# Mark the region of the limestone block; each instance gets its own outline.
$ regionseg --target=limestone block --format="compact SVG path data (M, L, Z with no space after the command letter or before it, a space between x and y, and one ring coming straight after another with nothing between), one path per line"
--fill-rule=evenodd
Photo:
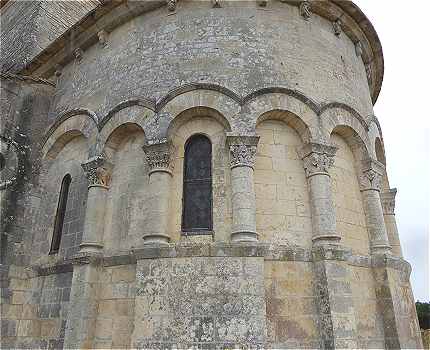
M39 321L37 320L20 320L18 324L18 330L17 335L20 337L36 337L40 336L41 330L41 326Z
M60 331L61 323L59 319L45 319L39 321L41 330L40 331L40 335L41 337L50 338L59 338L60 334Z
M112 281L113 283L122 282L133 282L135 279L135 271L134 266L129 266L125 265L127 266L122 266L112 269Z

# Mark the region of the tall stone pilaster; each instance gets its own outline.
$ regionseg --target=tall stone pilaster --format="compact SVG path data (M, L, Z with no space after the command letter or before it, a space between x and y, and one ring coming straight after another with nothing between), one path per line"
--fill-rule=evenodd
M172 176L173 161L172 163L173 147L170 141L156 144L146 145L143 147L149 168L149 189L150 193L149 200L151 201L150 212L148 216L150 219L146 228L147 234L143 235L144 244L166 244L170 242L170 237L168 233L168 224L170 205L170 196Z
M398 229L395 216L395 200L397 189L393 188L380 193L380 197L383 211L385 224L387 232L389 242L392 248L392 253L396 256L401 257L403 256L401 247L399 237Z
M413 349L422 348L422 340L416 312L415 303L411 286L409 281L411 269L411 265L401 258L388 254L372 255L372 267L375 284L375 292L379 310L382 316L383 322L386 349Z
M229 135L227 139L230 152L231 179L232 193L232 208L233 220L231 240L235 242L254 241L258 241L258 235L256 231L256 211L254 181L254 167L256 151L259 138L258 136L243 136Z
M325 349L334 349L357 348L357 325L355 316L351 282L351 273L347 259L350 254L349 250L344 249L337 245L329 244L321 244L313 247L313 263L315 283L315 290L317 297L317 306L319 318L319 329L323 347Z
M380 163L374 160L369 159L362 162L362 172L359 178L360 189L362 196L368 231L369 233L371 254L382 254L391 252L391 247L388 238L387 231L385 225L383 212L380 197L382 175L384 171L384 166Z
M64 349L89 349L94 348L94 342L97 316L98 314L97 306L98 292L100 290L99 281L99 276L101 272L101 255L87 252L85 253L78 253L73 260L73 275L70 298L70 308L64 342Z
M88 162L82 164L82 167L85 172L88 179L88 195L85 220L83 237L80 246L80 252L92 252L97 253L103 249L103 244L105 208L107 193L109 186L111 177L112 165L102 156L97 156L88 160Z
M334 164L334 158L337 148L329 145L314 143L309 143L302 148L301 153L304 164L305 171L308 182L311 202L313 235L312 237L313 245L338 243L341 239L340 235L336 232L336 218L334 205L332 197L331 180L328 171L330 167Z

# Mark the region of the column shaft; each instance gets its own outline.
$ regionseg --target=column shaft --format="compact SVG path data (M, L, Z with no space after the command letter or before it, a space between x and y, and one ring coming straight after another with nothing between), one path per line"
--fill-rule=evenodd
M151 206L147 228L148 234L144 235L145 243L168 243L170 239L169 235L167 233L168 229L169 209L169 199L172 176L170 173L157 171L150 174L149 181L149 189L151 193L150 198L152 204Z
M161 143L144 146L147 162L149 166L149 186L151 205L149 216L150 219L146 228L147 233L143 235L144 244L165 244L169 243L170 239L168 232L168 223L170 207L170 196L172 176L172 158L173 148L170 142Z
M308 181L311 203L313 235L312 240L314 245L338 243L341 238L336 232L336 219L331 187L331 179L328 170L334 163L333 158L337 149L336 147L322 144L311 143L304 146L301 151L305 170Z
M367 227L370 239L370 248L372 254L381 254L390 252L391 250L385 225L383 212L380 197L379 195L383 170L383 165L373 160L367 160L363 162L363 171L360 177L360 188L362 195Z
M227 140L230 150L231 161L230 162L231 167L232 209L233 220L231 240L235 242L252 241L258 241L258 236L256 229L256 211L254 181L254 168L256 149L259 138L258 136L237 136L229 135Z
M385 191L380 194L382 207L383 208L384 218L386 228L389 242L392 248L392 253L399 257L403 257L402 250L400 244L398 229L395 216L395 198L397 191L396 188Z
M84 255L87 253L79 253L74 262L72 284L70 298L70 308L67 325L65 333L64 345L64 349L88 349L93 348L94 342L96 323L98 313L97 308L97 304L98 292L100 289L98 276L100 275L100 258Z
M246 239L255 240L256 236L256 215L255 196L253 176L253 170L251 167L241 166L231 168L232 188L232 207L233 215L232 240L244 240Z
M107 188L103 187L89 187L88 192L87 205L84 228L84 232L80 246L82 251L94 249L102 249L103 245L104 222L105 212L105 206L107 194Z
M96 156L85 163L81 165L87 176L89 182L88 189L88 195L83 236L80 246L80 252L99 252L103 247L103 242L105 218L105 211L107 192L109 188L111 170L113 165L100 156Z

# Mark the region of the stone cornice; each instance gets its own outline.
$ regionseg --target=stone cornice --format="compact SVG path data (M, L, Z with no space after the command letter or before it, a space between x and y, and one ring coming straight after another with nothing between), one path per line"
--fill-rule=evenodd
M58 66L64 65L74 59L74 50L78 47L84 50L98 42L98 33L102 30L108 33L129 20L163 6L169 6L165 1L142 1L128 2L124 0L114 0L112 1L104 1L96 8L88 13L85 17L56 40L30 62L22 72L27 75L34 74L46 78L52 76ZM368 67L369 81L373 103L375 103L381 89L384 67L382 48L377 34L371 23L359 8L351 1L331 0L329 1L309 1L312 14L318 15L332 22L342 18L342 31L355 43L360 42L362 49L362 57L364 64ZM297 0L284 0L282 1L300 7L303 1ZM73 36L74 48L70 45Z
M346 261L349 265L368 268L373 267L386 267L405 272L407 277L411 270L410 264L404 259L387 254L362 256L352 254L350 249L337 246L320 247L312 250L294 246L272 244L263 242L243 243L216 242L196 244L177 243L160 246L150 246L122 252L105 252L105 254L85 254L79 253L70 259L65 260L55 259L45 263L37 262L30 267L37 275L47 275L68 272L73 270L73 265L98 264L105 266L113 266L133 264L142 259L201 257L260 257L268 261L291 261L308 262L326 260L335 260Z
M23 75L10 73L11 72L0 72L0 79L17 81L22 83L31 84L36 84L47 85L51 87L55 87L55 83L52 82L46 79Z

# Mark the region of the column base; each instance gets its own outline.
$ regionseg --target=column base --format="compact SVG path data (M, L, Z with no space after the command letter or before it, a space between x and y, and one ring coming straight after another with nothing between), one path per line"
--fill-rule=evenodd
M313 246L330 245L339 245L341 240L341 238L339 235L335 234L330 234L328 235L322 235L314 236L312 239Z
M164 234L159 234L155 233L153 234L147 234L143 235L144 245L152 245L169 244L170 240L170 238L169 236Z
M100 253L103 249L103 244L102 244L95 242L85 242L80 244L80 253Z
M371 250L371 254L374 255L392 254L392 249L390 245L384 244L374 244L376 245L371 245L370 250Z
M258 240L258 235L256 232L246 231L236 231L238 232L233 232L231 235L231 241L234 242L257 242Z

